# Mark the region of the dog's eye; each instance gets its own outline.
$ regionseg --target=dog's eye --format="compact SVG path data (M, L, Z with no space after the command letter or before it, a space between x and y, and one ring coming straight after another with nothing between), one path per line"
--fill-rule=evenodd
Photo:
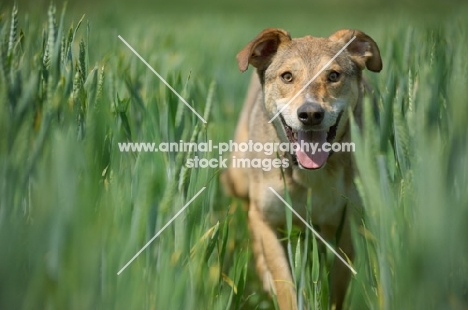
M291 72L288 71L286 72L281 75L281 79L286 83L291 83L293 80L293 76Z
M328 76L327 78L329 82L337 82L339 79L340 75L341 74L335 71L331 71Z

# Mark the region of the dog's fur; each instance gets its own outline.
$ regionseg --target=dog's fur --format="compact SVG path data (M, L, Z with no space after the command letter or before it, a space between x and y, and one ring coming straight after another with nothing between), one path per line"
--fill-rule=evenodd
M258 69L252 78L246 100L235 134L235 142L291 142L291 137L305 137L314 141L313 135L320 136L320 132L326 132L327 142L350 142L349 116L351 112L359 125L363 92L362 70L366 68L379 73L382 67L379 49L373 39L360 31L347 29L338 31L327 38L317 38L309 36L293 39L285 30L269 28L263 31L237 55L239 69L243 72L251 65ZM312 191L312 206L309 213L314 224L325 239L333 240L341 228L340 239L336 240L339 247L349 258L353 257L349 220L359 199L353 182L354 172L351 153L339 152L316 157L307 155L309 159L288 153L279 154L283 158L288 159L289 167L284 169L284 181L280 169L265 171L260 168L235 168L231 165L222 175L222 181L226 190L231 194L245 199L249 204L248 218L257 269L266 290L276 294L280 309L297 309L296 292L292 279L290 267L279 232L285 225L285 204L275 196L270 187L284 197L286 184L293 207L302 217L306 217L306 202L308 189ZM342 307L350 274L348 268L336 258L331 277L332 300L337 310ZM267 122L322 68L355 35L355 40L299 95L292 101L272 123ZM248 153L234 152L235 158L277 158L278 154ZM331 136L331 128L336 132L335 137ZM294 219L295 224L300 225L298 220Z

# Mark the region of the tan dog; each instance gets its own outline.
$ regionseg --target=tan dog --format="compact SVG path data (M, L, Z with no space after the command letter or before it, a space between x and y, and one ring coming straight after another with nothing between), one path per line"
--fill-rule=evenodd
M353 114L359 124L364 89L361 71L366 68L377 73L383 68L377 44L368 35L356 30L341 30L326 38L307 37L292 39L285 30L269 28L263 31L237 55L239 69L244 72L250 64L258 69L251 82L246 100L235 134L235 142L280 142L315 143L320 147L326 142L350 142L349 113ZM308 188L312 190L312 207L309 211L313 222L325 239L334 240L340 227L342 231L340 240L335 240L349 258L353 258L349 218L359 200L353 181L354 173L351 153L319 151L314 154L310 151L300 149L293 152L279 152L280 158L287 160L288 166L283 168L285 180L283 180L280 168L265 169L249 167L237 168L232 162L221 178L226 189L230 194L246 199L249 205L249 225L257 269L263 281L265 289L276 294L280 309L297 309L296 292L287 258L279 231L285 227L285 204L268 188L271 187L284 198L284 183L290 195L293 207L302 217L306 217L306 201ZM341 261L335 259L331 280L332 302L337 309L341 309L349 280L350 271ZM357 36L343 52L336 57L273 121L268 123L353 37ZM262 152L237 152L232 153L236 160L257 158L274 160L278 154L266 155Z

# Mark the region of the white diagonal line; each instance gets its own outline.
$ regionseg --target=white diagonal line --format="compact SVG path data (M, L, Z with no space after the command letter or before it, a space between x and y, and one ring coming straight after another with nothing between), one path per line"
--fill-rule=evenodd
M186 203L184 207L175 214L165 225L165 226L160 229L153 238L150 239L140 251L136 253L132 259L116 274L119 275L128 267L128 265L131 263L148 247L150 243L156 239L176 218L182 213L197 196L201 194L202 191L206 189L206 187L203 187L191 200Z
M307 88L324 70L330 65L332 61L336 59L348 46L356 37L357 36L353 36L350 40L350 41L346 43L343 47L335 56L324 65L319 72L314 75L308 83L304 85L302 89L295 94L286 104L286 105L281 108L272 118L268 123L271 123L289 104Z
M312 226L305 221L285 200L271 187L268 188L288 207L313 233L316 237L322 241L336 256L354 273L352 274L356 275L358 273L357 272L337 253L335 249L330 245L314 230Z
M126 42L119 34L118 37L143 63L161 80L178 98L190 109L191 109L194 114L204 122L202 123L207 123L205 119L192 108L186 101L183 97L178 94L162 76L146 62L144 58L143 58L133 49L131 45Z

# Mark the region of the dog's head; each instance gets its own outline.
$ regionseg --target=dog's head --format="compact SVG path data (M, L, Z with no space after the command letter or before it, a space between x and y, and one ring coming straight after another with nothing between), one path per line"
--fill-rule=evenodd
M338 31L327 38L317 38L309 36L301 38L292 39L287 31L271 28L263 31L237 55L238 65L241 71L247 70L249 64L257 68L264 92L265 107L270 118L276 116L273 122L282 138L287 142L310 143L317 143L319 148L326 142L332 143L339 140L344 134L348 115L345 109L354 109L359 99L362 70L367 69L378 72L383 68L378 47L372 38L357 30L346 29ZM314 154L298 148L295 154L301 167L308 169L317 169L324 166L330 153L323 150ZM349 45L339 54L346 44Z

